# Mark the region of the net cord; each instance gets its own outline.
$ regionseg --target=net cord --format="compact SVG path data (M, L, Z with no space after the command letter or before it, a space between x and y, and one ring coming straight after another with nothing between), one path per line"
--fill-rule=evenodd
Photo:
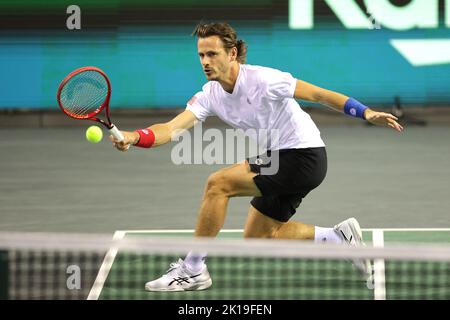
M113 240L111 235L97 234L30 233L16 232L0 232L0 249L29 250L75 251L104 252L113 249L138 253L184 254L190 251L208 252L208 256L219 255L266 257L330 259L355 259L359 258L372 259L377 259L427 261L450 261L450 246L442 245L418 244L394 244L380 248L368 246L364 247L351 247L343 245L329 244L317 244L309 241L287 240L255 239L209 239L205 238L139 237L134 236Z

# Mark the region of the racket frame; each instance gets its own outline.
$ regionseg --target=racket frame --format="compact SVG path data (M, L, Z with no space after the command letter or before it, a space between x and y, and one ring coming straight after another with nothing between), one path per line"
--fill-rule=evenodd
M111 93L111 86L110 81L106 74L100 69L96 67L92 66L86 66L77 69L68 74L62 81L58 89L57 94L57 98L58 104L61 110L67 115L72 118L82 120L92 120L102 124L106 127L115 138L119 141L123 141L124 137L122 133L113 125L110 119L110 110L109 105ZM61 94L62 90L67 83L75 76L86 71L92 71L100 73L106 81L108 88L107 95L104 101L97 109L90 113L86 115L78 115L71 113L65 109L60 99ZM107 122L97 117L96 116L105 108L106 119L107 117Z

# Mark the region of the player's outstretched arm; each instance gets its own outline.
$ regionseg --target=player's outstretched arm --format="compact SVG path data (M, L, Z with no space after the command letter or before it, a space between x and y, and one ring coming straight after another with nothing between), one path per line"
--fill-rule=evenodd
M362 118L375 125L393 128L396 131L401 132L404 128L396 121L398 120L394 115L387 113L375 111L365 106L356 100L339 93L324 89L301 80L297 80L294 96L295 98L318 103L325 105L334 109L352 116Z
M111 135L110 138L116 148L122 151L127 151L130 145L135 145L145 147L154 147L162 145L171 141L172 136L181 130L187 130L193 127L197 121L195 116L190 110L186 110L179 114L174 118L168 122L159 124L155 124L149 127L131 132L127 131L122 131L125 139L121 142L115 141Z

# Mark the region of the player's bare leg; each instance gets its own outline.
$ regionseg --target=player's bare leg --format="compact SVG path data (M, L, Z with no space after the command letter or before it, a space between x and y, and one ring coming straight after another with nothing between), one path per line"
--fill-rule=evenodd
M313 240L315 233L315 226L313 225L293 221L285 222L281 222L266 216L252 206L251 206L248 213L246 224L244 230L244 237L249 238L267 238L292 239Z
M228 201L230 197L241 196L261 196L260 191L253 182L253 178L256 174L251 172L248 163L244 162L218 171L209 177L206 185L200 209L195 235L199 237L215 237L218 233L223 225L225 218ZM207 253L197 252L190 252L184 260L180 259L176 262L172 263L168 271L161 277L157 279L146 283L145 288L150 291L174 291L203 290L209 288L212 284L212 280L210 276L206 265L204 261ZM183 281L177 281L177 279L183 279Z
M223 169L216 172L209 177L205 187L204 193L200 208L195 234L198 237L214 237L218 234L224 223L225 219L228 202L230 197L245 196L258 196L262 195L252 179L257 174L250 171L250 167L246 161Z
M196 237L214 237L218 234L224 223L229 198L239 196L262 196L253 179L255 173L251 172L248 163L244 162L218 171L209 177L205 189L200 209L195 233ZM146 283L146 289L152 291L170 291L203 290L209 288L213 283L204 260L208 253L198 252L189 252L185 259L172 264L167 273L160 278ZM244 232L245 237L300 239L317 240L318 236L326 235L330 241L333 237L342 242L341 237L331 228L320 228L298 222L281 222L268 217L251 206ZM173 279L183 278L181 285Z

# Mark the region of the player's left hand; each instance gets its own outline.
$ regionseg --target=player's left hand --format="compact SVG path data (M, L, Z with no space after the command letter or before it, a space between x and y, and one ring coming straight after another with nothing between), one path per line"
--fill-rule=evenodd
M399 132L402 132L404 128L397 122L398 118L391 114L387 113L374 111L369 109L368 108L365 112L365 117L367 121L375 125L387 127L390 127Z

